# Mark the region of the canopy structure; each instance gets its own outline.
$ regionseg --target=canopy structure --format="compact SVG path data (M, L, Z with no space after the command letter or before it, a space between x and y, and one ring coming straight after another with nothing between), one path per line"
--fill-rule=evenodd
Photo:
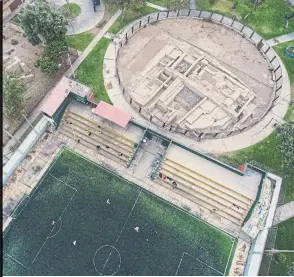
M63 102L70 92L68 81L68 78L64 77L58 82L58 83L51 91L49 96L41 108L41 111L48 115L48 116L52 117L57 110Z
M122 110L118 108L103 101L100 101L96 108L92 110L95 114L100 116L124 128L126 127L131 118L131 117L129 114Z
M91 89L86 86L81 84L66 77L62 77L60 81L57 84L52 90L48 98L45 102L43 106L41 107L41 111L45 113L49 116L52 117L57 110L63 102L66 97L68 97L68 96L70 92L74 95L75 95L75 99L80 98L86 98L90 96L91 94Z

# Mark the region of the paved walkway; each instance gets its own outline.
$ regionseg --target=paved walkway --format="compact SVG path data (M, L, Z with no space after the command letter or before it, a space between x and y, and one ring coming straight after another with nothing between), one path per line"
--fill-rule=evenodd
M93 5L93 1L91 0L69 0L69 3L74 3L78 4L81 8L81 14L77 17L71 20L67 27L67 31L68 29L67 35L73 35L85 32L92 29L93 28L103 19L105 9L102 0L100 5L96 7L96 12L94 12ZM66 0L49 0L49 3L58 7L62 6L62 5L66 4Z
M287 42L293 40L293 45L294 43L294 32L291 33L277 37L276 37L272 39L267 40L267 42L270 46L274 46L279 44L282 43Z
M146 5L153 8L158 10L163 11L167 10L167 8L165 7L159 6L149 2L146 2Z
M276 225L284 221L293 217L294 217L294 201L292 201L288 203L281 206L277 208L274 219L273 225Z
M91 42L88 46L83 52L76 60L72 65L73 70L76 71L76 70L79 66L85 59L97 44L100 40L107 32L108 30L112 25L118 18L121 14L122 10L118 10L111 18L107 23L101 30L98 34ZM64 75L69 78L72 74L72 70L70 67L69 69Z

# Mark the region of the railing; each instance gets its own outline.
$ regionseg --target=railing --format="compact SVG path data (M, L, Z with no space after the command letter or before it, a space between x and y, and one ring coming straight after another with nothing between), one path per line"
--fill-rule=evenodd
M135 110L139 113L146 119L150 121L154 124L160 127L164 127L165 126L163 122L156 122L150 113L139 104L132 97L124 87L117 67L117 60L121 48L128 43L129 38L142 28L143 28L150 24L157 22L161 20L179 18L195 18L195 19L208 21L222 25L235 31L254 45L266 60L267 62L274 81L274 85L273 92L264 113L260 117L255 124L265 117L271 109L281 101L280 97L283 85L283 81L282 70L279 61L275 52L265 40L253 30L249 27L237 21L235 17L232 18L221 14L202 10L182 9L173 11L172 10L162 11L145 16L131 23L123 29L122 29L118 35L120 39L116 52L116 74L118 81L122 88L123 94L125 98ZM200 139L210 139L228 137L242 132L252 127L252 125L239 130L222 133L209 132L203 133L199 132L198 137ZM174 131L176 127L170 126L170 131ZM187 131L183 131L184 135Z

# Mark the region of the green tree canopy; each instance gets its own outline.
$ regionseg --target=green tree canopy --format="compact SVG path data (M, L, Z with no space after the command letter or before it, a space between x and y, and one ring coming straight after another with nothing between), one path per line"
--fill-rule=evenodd
M26 87L16 74L11 72L5 72L3 75L3 97L4 113L7 118L10 122L14 120L19 120L21 117L23 113L24 109L24 94L26 91Z
M24 8L20 11L19 16L20 24L27 36L30 43L34 45L41 43L41 39L44 39L44 43L48 44L53 41L61 41L65 40L65 36L67 31L66 26L68 22L61 13L51 8L46 0L32 0L31 2L26 4Z

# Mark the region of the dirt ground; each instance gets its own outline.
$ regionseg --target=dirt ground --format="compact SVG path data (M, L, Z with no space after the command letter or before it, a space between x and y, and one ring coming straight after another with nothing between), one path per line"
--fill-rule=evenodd
M10 49L13 48L14 50L10 56L18 56L32 71L31 73L35 75L34 80L27 84L28 91L25 95L25 111L28 116L39 103L47 93L51 90L66 71L69 67L69 63L67 57L63 58L62 66L59 71L52 76L48 76L46 73L42 73L39 69L34 66L35 61L42 55L43 51L43 46L34 46L29 43L26 38L18 31L14 30L11 26L11 22L7 21L3 26L3 35L6 37L3 37L3 54ZM24 120L12 122L8 122L4 116L3 123L4 125L9 132L14 133ZM77 57L77 53L73 52L70 56L71 56L71 62L74 62ZM3 145L7 142L8 137L4 133L3 138ZM16 39L19 43L16 45L12 45L11 42L12 39Z
M212 59L216 59L219 63L238 77L263 100L264 107L268 103L273 91L273 82L266 61L258 51L255 46L234 31L220 25L193 19L170 19L161 21L140 30L132 37L128 40L128 45L123 47L120 53L118 66L123 80L124 85L127 89L131 89L135 87L141 78L141 74L150 60L167 44L183 48L188 53L192 54L195 48L199 49Z

